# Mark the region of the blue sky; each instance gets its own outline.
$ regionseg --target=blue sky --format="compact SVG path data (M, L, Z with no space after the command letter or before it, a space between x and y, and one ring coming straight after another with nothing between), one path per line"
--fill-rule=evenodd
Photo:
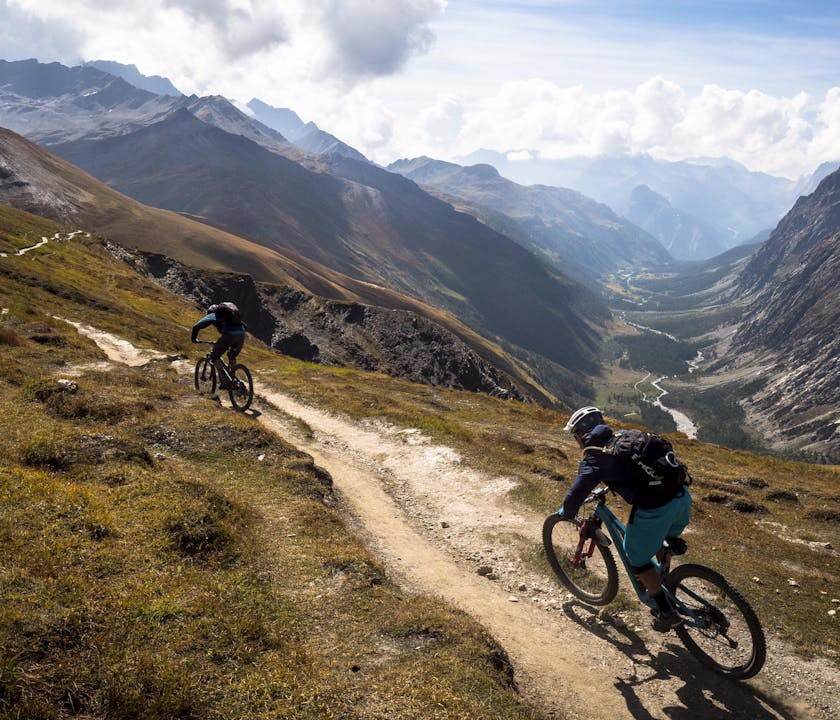
M605 1L397 0L146 0L142 5L125 0L0 0L0 52L6 60L28 57L74 64L82 60L107 59L137 65L141 72L168 76L184 93L219 93L243 103L255 96L271 104L293 109L381 162L423 154L450 160L480 147L557 157L578 154L646 152L669 160L695 156L729 156L755 169L794 177L840 156L840 2Z

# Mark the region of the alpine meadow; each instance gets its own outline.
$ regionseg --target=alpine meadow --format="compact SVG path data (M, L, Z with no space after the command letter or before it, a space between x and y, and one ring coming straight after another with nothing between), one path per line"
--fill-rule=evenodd
M202 4L154 0L141 9L91 0L61 4L13 0L0 4L0 634L0 720L246 719L827 720L840 717L840 92L836 78L840 14L826 2L719 4L462 2L422 0ZM654 531L690 492L690 522L657 535L651 562L630 561L638 533ZM651 437L663 458L622 455L621 438Z

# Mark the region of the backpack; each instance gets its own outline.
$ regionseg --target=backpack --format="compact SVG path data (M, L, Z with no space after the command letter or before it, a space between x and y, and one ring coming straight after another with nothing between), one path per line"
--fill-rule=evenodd
M209 311L214 313L218 319L228 326L243 324L239 308L233 302L224 302L210 306Z
M681 494L686 486L690 485L692 480L685 465L677 459L670 441L654 433L631 429L625 429L617 432L603 450L619 458L622 463L631 473L638 484L633 505L643 509L659 507Z

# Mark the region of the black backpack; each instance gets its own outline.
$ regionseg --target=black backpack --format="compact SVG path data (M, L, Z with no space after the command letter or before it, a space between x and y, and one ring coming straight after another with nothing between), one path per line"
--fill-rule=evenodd
M243 324L239 308L233 302L224 302L210 306L209 311L214 313L218 319L224 322L227 326Z
M603 450L619 458L636 480L638 484L633 505L642 509L658 507L677 497L692 480L685 465L676 458L672 444L666 439L656 434L634 429L625 429L617 432Z

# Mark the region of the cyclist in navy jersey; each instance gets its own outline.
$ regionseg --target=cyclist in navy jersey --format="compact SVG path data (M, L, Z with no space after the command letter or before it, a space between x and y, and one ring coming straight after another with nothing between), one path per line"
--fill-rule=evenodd
M220 380L219 389L226 389L225 375L222 371L222 357L226 352L230 351L234 357L240 353L244 345L247 326L242 320L238 307L233 302L225 302L211 305L206 315L193 325L191 333L191 339L193 343L198 342L198 335L201 330L213 324L220 334L211 349L210 358L216 370L216 375Z
M566 496L559 514L565 519L573 520L586 497L602 482L632 506L624 541L624 549L632 566L640 581L657 605L658 611L653 622L654 629L664 633L682 621L662 590L660 573L652 561L667 537L678 537L688 524L691 510L691 498L687 488L683 488L677 495L656 507L637 507L635 503L638 484L631 473L616 456L602 450L613 437L613 430L606 425L599 409L594 407L584 407L575 412L564 429L573 435L584 453L576 478Z

